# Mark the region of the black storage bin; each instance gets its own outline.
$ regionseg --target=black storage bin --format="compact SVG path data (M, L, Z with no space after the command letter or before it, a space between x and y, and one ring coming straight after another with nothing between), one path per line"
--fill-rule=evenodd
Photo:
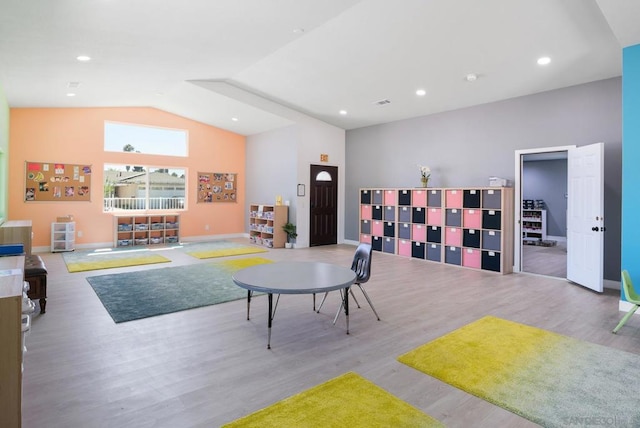
M486 229L501 230L501 211L495 210L483 210L482 215L482 228Z
M372 238L372 249L378 251L382 251L383 238L374 236Z
M441 243L442 241L442 230L440 226L428 226L427 229L427 241L433 243Z
M426 212L425 208L417 207L413 207L412 210L412 223L423 224L425 224L425 219Z
M410 240L411 238L411 225L408 223L399 223L398 226L398 238L402 239L406 239Z
M411 190L399 190L398 193L398 205L403 206L410 206L411 204Z
M384 222L383 229L383 235L386 237L395 237L395 223L391 222Z
M383 220L383 207L380 205L374 205L376 206L372 206L372 219L375 220Z
M423 243L413 241L412 244L412 257L414 258L425 259L425 249L426 245Z
M371 192L368 190L361 190L361 199L360 203L363 204L371 204Z
M463 197L463 208L481 208L481 194L480 190L464 190Z
M496 272L500 272L500 265L501 265L500 261L501 255L499 252L487 251L482 250L481 268L485 270L495 271Z
M445 246L445 263L457 265L462 265L462 255L461 248L457 247Z
M474 248L480 248L480 244L481 234L480 230L474 229L463 229L463 247Z

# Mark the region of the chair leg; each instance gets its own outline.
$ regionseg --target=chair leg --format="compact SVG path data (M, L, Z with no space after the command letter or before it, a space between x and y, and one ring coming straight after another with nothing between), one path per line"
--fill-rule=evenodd
M326 292L322 299L320 304L316 312L319 313L327 297L328 293L329 292Z
M617 333L618 331L628 320L636 311L638 309L639 305L635 304L622 319L614 329L611 333Z
M361 285L362 284L357 284L363 293L365 297L372 309L377 318L378 321L380 321L380 318L377 312L368 295L364 289Z

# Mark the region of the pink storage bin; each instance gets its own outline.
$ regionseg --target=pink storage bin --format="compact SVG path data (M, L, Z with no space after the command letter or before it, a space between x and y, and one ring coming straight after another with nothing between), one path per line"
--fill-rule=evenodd
M462 242L462 235L463 229L459 228L445 228L445 245L448 246L460 247Z
M413 190L412 197L412 205L415 206L425 207L426 206L427 196L427 191L425 190Z
M447 189L445 199L445 204L446 208L462 208L463 190L453 189L448 191Z
M360 237L360 242L363 243L371 244L372 240L371 235L361 234Z
M428 208L427 211L427 224L437 226L441 226L442 224L442 213L441 208Z
M426 226L421 224L413 224L412 227L412 241L426 242Z
M400 240L398 243L398 253L400 256L411 257L411 241L407 240Z
M392 206L397 205L397 192L394 190L385 190L384 193L384 205L388 206Z
M361 219L371 220L372 218L372 209L371 205L361 205Z
M372 224L372 235L377 236L383 236L383 222L381 221L373 221Z
M463 212L463 227L470 229L480 229L482 222L482 211L478 209L465 209Z
M464 248L462 255L462 265L466 267L480 269L481 265L481 251L476 249L472 249Z

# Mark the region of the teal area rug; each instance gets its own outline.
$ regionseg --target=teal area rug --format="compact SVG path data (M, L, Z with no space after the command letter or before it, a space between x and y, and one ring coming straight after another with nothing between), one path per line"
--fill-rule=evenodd
M546 427L588 426L640 427L640 355L630 353L575 339L537 328L494 317L487 316L419 347L399 357L399 361L416 369Z
M272 261L258 257L223 260L218 262L147 270L134 272L93 276L87 279L108 312L116 323L129 321L205 306L217 304L247 297L247 291L234 284L231 278L233 273L240 269L258 264L271 263Z

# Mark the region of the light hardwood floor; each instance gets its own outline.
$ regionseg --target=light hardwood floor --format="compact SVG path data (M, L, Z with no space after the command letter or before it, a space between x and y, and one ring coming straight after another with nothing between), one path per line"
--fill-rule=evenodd
M566 278L567 274L567 253L566 242L559 242L554 246L548 247L533 245L523 245L522 250L523 272L533 273L561 278Z
M252 320L246 321L246 304L243 300L115 325L84 277L121 271L155 269L169 264L68 274L61 254L42 254L49 271L47 313L34 318L24 365L23 426L27 428L112 427L216 427L348 371L354 371L451 427L523 427L535 425L509 412L423 374L398 362L396 356L488 314L634 353L640 354L640 318L634 317L616 336L610 332L624 314L618 311L619 291L596 293L557 279L524 274L501 275L377 253L373 257L372 278L366 287L383 321L377 321L363 298L359 299L363 309L352 309L350 336L345 334L343 315L334 327L331 322L338 305L338 293L331 293L320 315L312 312L312 296L282 296L275 319L271 350L266 349L266 297L256 297L252 304ZM292 250L276 249L260 255L275 260L319 260L349 266L355 246L339 245ZM177 252L167 253L173 265L205 262Z

